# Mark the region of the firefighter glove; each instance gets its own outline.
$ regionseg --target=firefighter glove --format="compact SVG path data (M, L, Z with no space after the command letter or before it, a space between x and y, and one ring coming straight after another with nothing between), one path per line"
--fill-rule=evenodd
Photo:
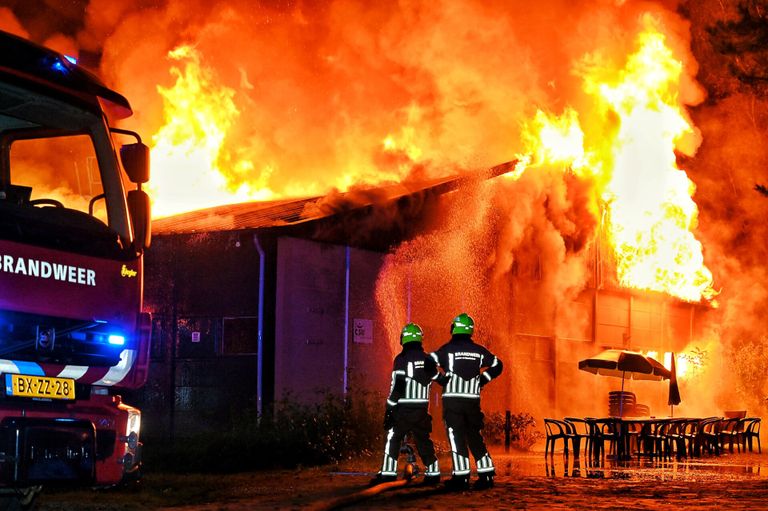
M452 376L452 372L443 372L445 373L440 373L436 378L436 382L442 386L445 387L450 380Z

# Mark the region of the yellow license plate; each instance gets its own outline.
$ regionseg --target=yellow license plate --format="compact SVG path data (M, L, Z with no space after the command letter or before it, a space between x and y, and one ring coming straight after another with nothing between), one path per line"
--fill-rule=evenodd
M6 394L12 396L53 399L75 400L75 383L73 379L15 374L6 374Z

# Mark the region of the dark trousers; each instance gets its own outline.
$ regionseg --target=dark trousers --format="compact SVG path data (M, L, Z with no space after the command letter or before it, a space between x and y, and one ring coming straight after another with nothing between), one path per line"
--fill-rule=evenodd
M433 443L430 437L432 429L432 420L426 405L411 406L399 404L395 413L395 424L386 446L386 452L391 458L398 459L401 444L406 434L410 432L416 444L416 448L424 464L429 467L437 460Z
M475 459L479 473L486 472L493 472L494 468L481 433L484 423L484 416L481 410L479 399L463 398L443 398L443 415L446 429L452 453L453 469L453 474L457 476L468 475L470 471L469 456L469 450Z

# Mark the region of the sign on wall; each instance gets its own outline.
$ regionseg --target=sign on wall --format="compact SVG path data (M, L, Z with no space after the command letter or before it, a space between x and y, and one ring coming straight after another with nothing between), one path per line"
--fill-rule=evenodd
M353 341L356 343L372 344L373 340L373 329L372 320L366 319L353 319Z

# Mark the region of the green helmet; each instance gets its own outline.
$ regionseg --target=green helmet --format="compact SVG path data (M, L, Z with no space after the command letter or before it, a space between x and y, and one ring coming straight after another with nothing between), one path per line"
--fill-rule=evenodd
M467 334L472 335L474 328L474 321L469 315L465 313L461 313L453 319L451 326L451 335L460 334Z
M400 341L401 345L411 342L422 342L423 336L423 331L420 326L414 323L407 323L403 328L401 332Z

